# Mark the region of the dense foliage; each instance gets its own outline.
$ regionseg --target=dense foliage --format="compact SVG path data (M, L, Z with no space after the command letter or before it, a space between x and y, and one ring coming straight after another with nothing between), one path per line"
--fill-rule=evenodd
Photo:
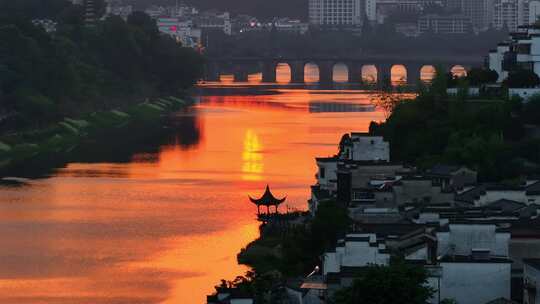
M83 9L66 1L17 0L19 1L0 1L0 128L20 128L26 126L34 126L53 121L68 115L76 116L84 112L107 109L132 102L139 102L149 97L167 94L174 95L193 84L201 74L202 58L191 49L183 48L170 38L159 35L155 22L145 14L136 12L125 21L118 17L111 17L88 27L83 20ZM45 18L54 20L58 23L56 32L50 33L32 23L32 18Z
M316 265L320 265L320 257L325 251L335 247L338 238L346 233L350 225L350 220L348 214L348 210L344 207L332 201L321 202L315 215L308 225L303 225L290 228L285 235L279 233L267 232L263 233L262 237L248 246L248 248L239 254L239 262L253 266L257 273L263 273L273 270L279 270L283 275L294 276L304 276L310 273ZM275 254L277 248L279 248L277 254Z
M540 83L540 78L534 71L523 69L517 69L510 72L507 78L504 82L506 86L510 87L519 88L537 87Z
M334 304L392 304L397 303L420 304L424 304L431 298L433 291L430 287L426 286L428 276L425 269L421 266L410 265L402 261L394 261L388 266L370 266L360 273L353 283L351 287L340 290L336 293L332 302Z
M447 79L445 75L438 75L430 88L422 90L416 99L399 102L395 107L392 114L385 123L371 123L371 132L382 135L390 142L393 161L402 161L422 167L428 167L436 163L463 164L479 171L480 179L486 181L499 181L518 177L523 174L538 172L540 160L540 139L526 135L525 122L537 124L540 107L535 99L521 107L521 101L511 98L507 100L490 98L482 99L468 97L465 91L453 96L447 96L446 91ZM530 126L534 131L538 126Z

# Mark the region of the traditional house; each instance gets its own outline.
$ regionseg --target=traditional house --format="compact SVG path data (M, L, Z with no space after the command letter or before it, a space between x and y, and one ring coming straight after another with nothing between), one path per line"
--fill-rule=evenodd
M540 259L525 259L523 262L524 267L523 278L523 304L540 304L540 295L537 294L540 290Z
M508 254L508 247L510 236L509 232L499 228L493 224L464 223L451 223L437 232L437 258L436 265L440 270L437 275L430 278L430 282L437 291L431 303L438 303L438 299L454 299L461 304L472 304L485 303L500 298L510 298L511 264Z

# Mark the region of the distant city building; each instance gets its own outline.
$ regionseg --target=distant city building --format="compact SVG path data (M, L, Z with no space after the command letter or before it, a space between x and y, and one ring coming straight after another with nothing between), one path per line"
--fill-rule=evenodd
M181 20L176 17L174 18L170 17L168 18L158 18L157 21L158 28L161 33L165 34L170 36L183 45L187 47L196 48L200 46L202 33L200 29L194 28L192 22L188 20Z
M365 11L367 20L371 22L376 22L377 20L377 5L378 1L376 0L365 0Z
M223 31L225 34L230 35L232 34L232 25L230 15L228 12L204 12L197 15L193 18L193 22L196 27L204 30L207 29L217 29Z
M530 5L528 0L494 0L493 22L493 26L497 29L501 29L506 27L509 31L515 31L519 25L524 25L529 24L529 5Z
M376 0L376 19L379 24L385 23L386 19L392 15L403 15L418 14L422 13L427 6L432 6L434 5L438 6L443 7L443 0Z
M36 19L31 21L33 25L43 28L47 33L51 33L56 32L57 27L57 23L55 21L48 19Z
M418 23L418 30L420 34L429 32L437 34L463 34L467 33L471 31L472 24L469 18L463 15L444 15L428 14L430 15L425 15L419 18Z
M309 0L309 20L311 24L322 26L359 26L362 24L365 13L365 6L363 0Z
M296 20L287 18L281 18L274 21L273 25L276 30L281 32L285 32L304 35L309 29L309 24L301 22L300 20Z
M539 20L540 14L540 1L535 0L529 2L529 17L528 24L532 24Z
M484 31L490 28L492 22L494 11L494 0L458 0L458 6L464 16L468 17L472 23L473 29L477 32Z

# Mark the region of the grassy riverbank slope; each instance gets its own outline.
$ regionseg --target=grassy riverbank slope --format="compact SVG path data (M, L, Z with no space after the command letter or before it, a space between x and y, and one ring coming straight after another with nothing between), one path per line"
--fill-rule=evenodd
M11 174L19 176L28 172L37 173L62 164L82 148L95 149L100 146L106 150L112 150L120 144L125 146L137 141L143 141L147 138L154 136L164 128L164 121L170 113L185 108L189 104L182 99L174 97L156 99L152 102L143 102L117 110L94 112L75 119L67 118L60 122L52 124L44 128L0 136L0 176Z

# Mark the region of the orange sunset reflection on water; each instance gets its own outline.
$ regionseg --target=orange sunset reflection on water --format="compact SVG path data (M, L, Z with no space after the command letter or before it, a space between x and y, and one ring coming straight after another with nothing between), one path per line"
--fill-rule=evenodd
M236 263L236 254L258 235L258 224L255 219L256 208L247 199L248 195L259 196L268 182L277 196L288 196L285 208L305 209L315 171L314 157L333 155L342 134L352 131L367 131L370 122L384 120L384 113L375 110L371 103L372 93L352 90L319 90L278 88L254 95L232 91L226 96L214 95L200 96L198 105L173 117L173 134L155 146L151 145L130 155L125 161L102 160L91 163L72 163L58 170L49 178L33 180L23 187L0 187L0 262L0 303L176 303L187 304L204 303L205 297L222 278L231 279L249 269Z

